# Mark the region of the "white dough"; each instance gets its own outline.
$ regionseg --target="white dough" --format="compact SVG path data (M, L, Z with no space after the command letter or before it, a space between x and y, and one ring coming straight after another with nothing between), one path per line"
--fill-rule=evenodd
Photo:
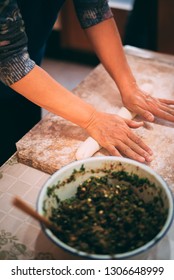
M81 144L77 150L77 151L75 155L77 160L79 160L91 157L92 156L98 151L101 149L101 146L97 143L98 142L91 137L88 137L85 141L81 143ZM135 116L135 114L131 112L127 109L124 107L122 107L118 112L117 114L122 117L128 119L133 119Z
M95 141L92 137L88 137L85 141L81 143L81 144L77 150L76 155L75 155L77 160L88 158L90 157L99 150L101 149L101 147L96 140Z

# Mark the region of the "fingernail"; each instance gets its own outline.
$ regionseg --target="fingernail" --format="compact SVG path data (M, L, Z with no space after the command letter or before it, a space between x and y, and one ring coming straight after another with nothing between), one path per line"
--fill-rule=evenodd
M147 118L148 121L153 122L154 120L154 116L153 115L149 115Z
M148 156L147 158L146 156L146 161L149 162L151 162L153 159L153 157Z
M142 157L139 157L139 161L143 163L144 161L145 163L146 159Z

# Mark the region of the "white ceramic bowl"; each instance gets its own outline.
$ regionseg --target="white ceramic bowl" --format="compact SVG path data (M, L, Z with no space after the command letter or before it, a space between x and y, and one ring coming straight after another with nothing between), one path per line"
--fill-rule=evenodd
M160 232L156 236L156 237L144 245L132 251L115 255L111 257L108 253L108 255L90 254L76 249L71 247L63 242L54 235L50 229L46 228L42 225L44 231L48 238L49 238L58 246L69 252L85 259L142 259L146 258L150 250L161 241L166 234L171 225L173 218L174 210L174 206L173 197L171 192L165 181L159 175L146 165L137 162L129 159L118 157L105 156L103 157L95 157L87 159L74 162L62 168L53 174L47 181L44 185L38 197L37 205L37 209L40 214L44 215L43 206L44 202L47 198L47 191L48 187L55 185L59 182L63 182L69 178L72 174L74 170L79 171L82 166L82 164L85 169L85 174L81 175L82 174L77 172L75 181L71 181L58 189L57 194L60 200L72 197L76 193L77 185L78 185L87 179L92 175L95 175L94 171L97 171L96 176L105 175L102 170L111 169L115 171L123 170L130 173L137 174L141 178L146 178L152 183L156 184L156 190L158 193L160 188L161 192L161 197L163 201L164 206L168 212L166 220ZM145 189L141 195L144 201L148 201L152 199L155 194L156 193L150 194ZM98 173L99 169L101 171Z

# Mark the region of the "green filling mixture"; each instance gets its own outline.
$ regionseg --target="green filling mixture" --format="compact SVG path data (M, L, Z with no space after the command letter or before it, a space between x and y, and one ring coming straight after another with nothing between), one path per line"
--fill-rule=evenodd
M111 255L131 251L143 245L154 238L162 228L167 216L167 210L163 210L163 202L160 196L160 192L154 196L153 191L154 189L156 194L155 186L146 179L141 179L136 175L130 175L123 171L111 172L106 175L101 177L93 176L78 186L75 197L61 201L57 197L57 207L51 207L49 218L52 222L60 227L60 232L53 232L58 238L68 245L85 252L97 254L107 254ZM149 189L149 193L153 195L152 201L144 202L141 198L143 192ZM54 193L56 186L48 189L48 195L55 197Z

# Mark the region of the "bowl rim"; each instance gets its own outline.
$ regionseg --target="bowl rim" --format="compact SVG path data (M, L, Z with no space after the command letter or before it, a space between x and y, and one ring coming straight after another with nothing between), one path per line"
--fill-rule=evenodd
M80 160L72 162L64 166L52 174L45 182L39 192L36 203L36 210L41 214L43 214L42 207L42 203L44 195L45 197L47 187L56 179L58 175L60 175L66 171L70 169L74 169L83 164L98 161L100 162L105 161L112 161L116 162L127 163L140 168L147 172L151 175L155 177L160 183L163 187L166 193L168 199L169 205L169 210L167 218L165 223L161 230L153 239L142 246L134 250L128 252L122 253L118 253L113 255L105 254L94 254L85 252L74 248L68 245L59 239L53 234L51 230L47 228L41 223L41 227L46 236L55 244L64 250L70 253L83 258L92 259L104 260L115 259L126 259L134 257L145 252L154 246L165 236L169 229L173 221L174 217L174 198L173 194L166 181L155 171L147 165L128 158L119 157L113 156L97 156L99 157L94 157Z

